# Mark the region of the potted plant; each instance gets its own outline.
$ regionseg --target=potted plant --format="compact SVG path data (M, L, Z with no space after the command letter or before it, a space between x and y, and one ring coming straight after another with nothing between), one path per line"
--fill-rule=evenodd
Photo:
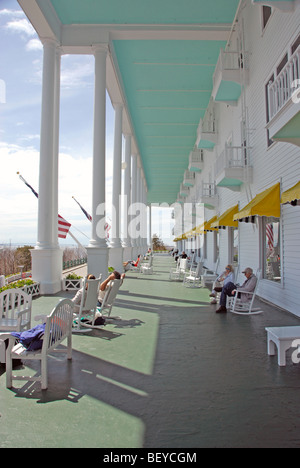
M81 288L82 286L82 277L75 274L73 273L71 273L67 275L66 278L63 278L62 283L62 288L64 291L73 290L77 290Z

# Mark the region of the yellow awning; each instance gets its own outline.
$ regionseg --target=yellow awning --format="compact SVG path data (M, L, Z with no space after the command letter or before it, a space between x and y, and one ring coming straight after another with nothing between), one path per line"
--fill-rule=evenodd
M282 193L281 199L281 203L284 204L295 202L292 204L296 204L297 200L300 200L300 180L298 183L291 188L286 191Z
M203 233L204 225L206 223L204 223L200 225L195 228L195 234L199 234Z
M218 229L219 228L212 227L212 224L217 221L215 220L219 217L215 216L197 228L197 233L200 234L204 234L205 232L212 231L217 231Z
M212 223L212 227L218 228L225 227L238 227L238 221L233 221L233 216L238 213L239 208L238 204L233 207L230 208L219 217L216 222Z
M239 220L250 217L255 216L262 216L280 218L280 183L275 184L275 185L260 193L247 205L243 209L233 216L233 220Z

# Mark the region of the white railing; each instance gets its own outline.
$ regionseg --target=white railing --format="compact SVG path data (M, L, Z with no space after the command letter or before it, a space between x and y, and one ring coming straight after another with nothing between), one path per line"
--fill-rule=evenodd
M215 183L202 183L201 192L200 197L211 198L216 196L216 188Z
M219 57L214 74L213 79L214 85L217 78L222 72L227 71L236 71L249 68L248 59L248 53L246 52L243 54L237 51L225 51L222 48Z
M216 118L215 111L214 101L210 101L208 107L204 116L200 121L198 128L198 135L202 136L200 135L203 133L209 133L216 134L217 132Z
M292 96L300 87L300 45L296 51L280 73L274 81L269 83L268 88L268 96L269 116L269 120L275 117L282 108L289 100Z
M187 186L194 186L195 182L195 173L188 170L184 172L184 179L183 184Z
M226 144L225 149L217 159L215 163L215 176L218 176L224 169L231 168L244 168L252 166L250 147L242 146L237 147L235 146L227 146Z

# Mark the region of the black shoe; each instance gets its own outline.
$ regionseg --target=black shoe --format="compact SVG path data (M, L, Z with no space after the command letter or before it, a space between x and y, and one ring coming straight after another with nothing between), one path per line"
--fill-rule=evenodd
M216 310L216 313L227 313L227 308L224 306L220 306L219 309Z

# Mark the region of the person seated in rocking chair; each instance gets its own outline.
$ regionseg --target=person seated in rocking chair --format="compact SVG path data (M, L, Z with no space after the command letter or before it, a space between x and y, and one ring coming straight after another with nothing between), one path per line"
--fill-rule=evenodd
M253 273L252 268L248 267L241 273L245 274L246 278L245 282L239 287L232 282L227 283L222 289L220 300L220 307L216 311L216 313L226 313L227 311L226 304L227 296L232 297L238 293L242 302L246 302L249 298L250 295L244 291L253 292L256 286L257 281L257 277ZM243 292L239 294L239 289L243 290Z
M212 297L211 304L216 304L217 302L215 298L216 298L216 293L221 292L222 292L222 288L227 284L231 282L232 284L234 281L234 269L232 265L227 265L224 272L217 278L213 285L212 293L210 295L211 299Z

